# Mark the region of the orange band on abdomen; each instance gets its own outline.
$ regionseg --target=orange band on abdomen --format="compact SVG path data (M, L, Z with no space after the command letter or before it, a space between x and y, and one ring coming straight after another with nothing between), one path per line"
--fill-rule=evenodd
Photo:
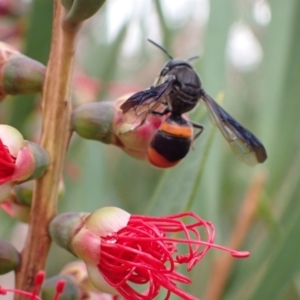
M159 130L160 130L172 136L183 138L191 138L193 134L193 130L192 126L181 126L173 123L163 122Z
M150 147L149 146L148 153L148 158L150 163L155 166L162 168L166 168L174 166L179 163L180 160L178 160L173 162L169 161L155 150L154 148Z

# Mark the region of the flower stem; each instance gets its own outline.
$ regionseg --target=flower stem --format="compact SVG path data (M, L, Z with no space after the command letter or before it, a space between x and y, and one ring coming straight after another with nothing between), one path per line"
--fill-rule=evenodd
M70 95L70 85L74 54L74 45L78 27L67 31L62 28L61 23L64 14L64 10L59 0L54 0L54 13L52 35L52 43L43 91L42 100L42 106L43 118L41 142L40 145L45 148L49 155L50 159L50 164L48 169L43 177L37 181L34 192L28 234L24 248L22 252L22 262L21 266L16 274L16 285L19 290L32 291L34 287L34 276L40 270L44 269L51 242L48 232L48 225L51 219L55 216L57 209L58 186L61 175L70 134L70 118L71 114ZM24 296L16 295L15 300L25 299Z

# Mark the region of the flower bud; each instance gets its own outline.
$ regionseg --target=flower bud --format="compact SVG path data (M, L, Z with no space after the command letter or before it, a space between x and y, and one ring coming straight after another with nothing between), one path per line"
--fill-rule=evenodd
M48 155L44 149L37 145L31 142L25 141L20 133L14 128L8 125L0 125L0 201L8 197L11 189L15 183L36 178L43 175L43 173L49 162Z
M25 146L33 156L35 164L35 167L30 177L26 178L26 182L28 180L40 178L43 175L49 164L49 156L47 152L40 146L37 144L30 141L25 141Z
M35 184L35 181L33 180L29 180L31 181L27 181L20 184L15 185L14 189L16 201L20 204L25 206L30 207L32 202L33 189Z
M63 22L64 28L68 28L71 29L75 27L81 23L83 21L89 18L93 15L101 8L105 1L106 0L62 0L61 2L67 11L67 13L65 17Z
M42 91L44 80L45 75L46 67L40 63L26 56L21 54L15 50L11 47L4 43L0 42L0 99L3 99L6 95L27 94L34 94Z
M89 139L96 140L109 144L112 144L119 147L125 152L131 156L138 159L148 160L148 149L153 137L166 116L158 116L149 114L146 119L143 125L138 126L140 123L144 115L137 116L135 113L126 113L126 115L121 111L120 106L131 94L127 94L111 102L95 102L81 105L73 112L72 121L72 127L81 137Z
M57 216L50 222L49 231L51 238L61 247L67 250L75 255L72 248L71 243L72 238L77 230L82 227L85 219L89 214L87 213L68 212L68 213L61 214Z
M41 295L43 300L51 300L56 299L55 296L57 292L57 286L60 282L64 281L65 283L63 291L59 296L59 300L82 300L81 296L80 291L73 279L69 276L63 275L59 275L52 277L45 280L43 285L41 289Z
M13 270L15 270L19 267L21 259L21 257L18 251L8 242L2 239L0 239L0 275L6 274L7 273Z
M113 122L115 115L115 108L112 102L94 102L81 105L73 111L72 118L72 126L73 130L77 132L81 137L88 139L97 140L107 144L116 143L115 138L113 134Z

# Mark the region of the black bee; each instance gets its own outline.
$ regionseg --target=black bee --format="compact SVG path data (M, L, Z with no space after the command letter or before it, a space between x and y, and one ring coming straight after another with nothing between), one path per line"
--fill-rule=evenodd
M154 85L148 89L137 93L128 98L121 106L122 112L125 113L132 110L136 111L137 115L144 113L144 115L140 123L132 131L143 124L149 114L163 115L170 114L162 124L158 131L151 142L148 153L150 162L159 167L169 167L178 163L188 152L194 140L200 135L203 130L203 126L183 118L182 114L191 111L198 103L202 99L206 105L211 116L214 122L230 145L235 155L246 164L251 166L265 161L267 157L266 150L260 141L248 130L241 125L232 117L204 91L201 80L191 64L187 61L183 60L176 60L162 47L153 41L147 40L163 51L169 56L170 60L166 63ZM193 135L193 127L199 131ZM163 111L160 110L161 106L164 107ZM146 107L146 109L140 109Z

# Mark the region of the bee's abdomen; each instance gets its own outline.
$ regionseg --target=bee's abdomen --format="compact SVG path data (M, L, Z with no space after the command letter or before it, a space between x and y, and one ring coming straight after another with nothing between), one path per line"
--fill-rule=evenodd
M154 137L148 150L148 157L150 162L154 165L158 167L165 168L170 167L175 165L183 158L184 158L189 151L192 141L193 130L191 125L184 119L184 124L179 124L171 120L167 119L162 125Z

